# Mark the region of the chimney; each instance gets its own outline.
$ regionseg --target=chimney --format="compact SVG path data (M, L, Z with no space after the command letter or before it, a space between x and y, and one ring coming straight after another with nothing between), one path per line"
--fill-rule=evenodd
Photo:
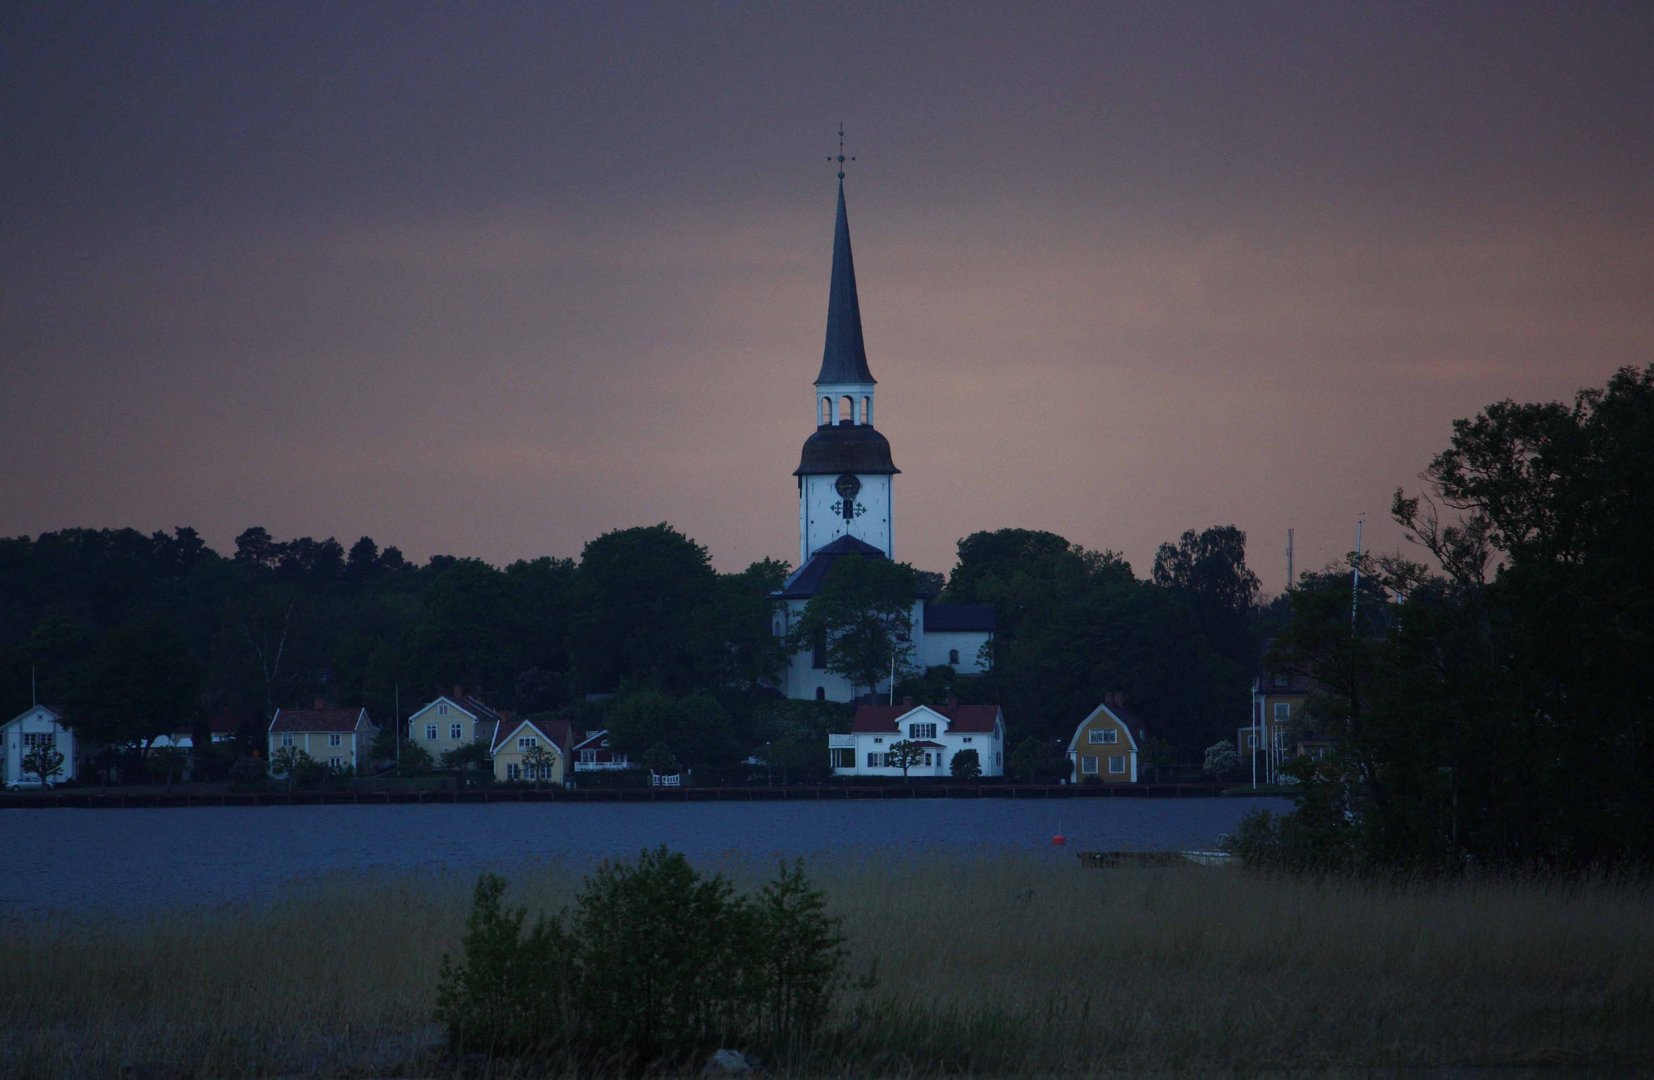
M458 703L464 700L464 688L462 684L454 684L452 688L452 700Z
M957 708L958 704L957 696L951 695L950 694L946 700L945 707L949 709Z
M914 703L912 696L902 696L901 703L903 707L912 707Z

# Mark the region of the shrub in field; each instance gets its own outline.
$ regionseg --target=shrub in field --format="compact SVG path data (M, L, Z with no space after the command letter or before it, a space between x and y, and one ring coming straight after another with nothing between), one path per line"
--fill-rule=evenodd
M723 875L701 876L682 855L663 848L642 852L635 863L604 862L588 879L570 912L536 920L524 936L525 911L502 908L503 880L491 874L479 879L461 960L443 959L436 1017L447 1028L451 1050L507 1057L539 1057L558 1049L600 1066L628 1069L701 1060L710 1051L723 1046L786 1053L805 1047L830 1011L840 987L844 955L838 920L825 913L824 897L805 878L801 865L786 866L754 896L739 895Z
M476 885L473 907L462 942L464 959L457 962L445 954L441 962L435 1019L446 1028L450 1048L457 1053L480 1052L492 1055L521 1056L552 1048L564 1040L567 949L560 922L540 918L523 934L526 910L505 908L501 903L506 881L496 874L483 874Z

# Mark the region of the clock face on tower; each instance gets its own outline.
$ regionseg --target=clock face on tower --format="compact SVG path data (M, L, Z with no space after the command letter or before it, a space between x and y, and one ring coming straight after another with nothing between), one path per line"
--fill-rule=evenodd
M861 490L861 483L856 476L847 473L839 476L835 483L835 491L844 499L852 501Z

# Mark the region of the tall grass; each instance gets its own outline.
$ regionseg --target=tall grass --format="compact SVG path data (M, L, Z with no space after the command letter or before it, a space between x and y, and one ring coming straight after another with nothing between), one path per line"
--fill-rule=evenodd
M1004 1074L1466 1066L1654 1065L1654 907L1649 887L1631 881L1501 880L1384 884L1275 878L1219 868L1087 870L1042 859L885 858L869 862L829 859L807 868L844 921L855 972L877 968L877 986L848 993L833 1038L816 1049L808 1070L832 1074ZM439 956L459 945L472 879L350 876L294 887L275 903L110 920L10 918L0 930L0 1073L74 1078L163 1065L200 1076L293 1074L420 1075L443 1071L432 1013ZM571 901L581 875L549 863L513 876L507 902L555 911ZM752 881L770 875L774 867L732 863L719 869Z

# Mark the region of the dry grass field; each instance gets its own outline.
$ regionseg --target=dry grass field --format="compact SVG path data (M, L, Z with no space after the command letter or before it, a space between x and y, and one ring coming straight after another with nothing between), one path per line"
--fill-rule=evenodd
M798 1071L828 1075L1052 1075L1295 1071L1386 1074L1418 1068L1635 1070L1654 1066L1654 891L1633 881L1493 881L1403 885L1273 878L1230 869L1086 869L1045 859L887 859L819 861L807 869L843 918L855 973L876 966L877 988L847 993L836 1034ZM351 878L295 886L276 903L92 922L70 917L7 920L0 938L0 1074L33 1077L150 1076L437 1075L447 1071L431 1016L440 954L458 945L473 879ZM508 903L560 909L579 886L579 875L552 863L512 874ZM741 880L766 878L773 866L718 867ZM511 1076L504 1064L481 1070Z

